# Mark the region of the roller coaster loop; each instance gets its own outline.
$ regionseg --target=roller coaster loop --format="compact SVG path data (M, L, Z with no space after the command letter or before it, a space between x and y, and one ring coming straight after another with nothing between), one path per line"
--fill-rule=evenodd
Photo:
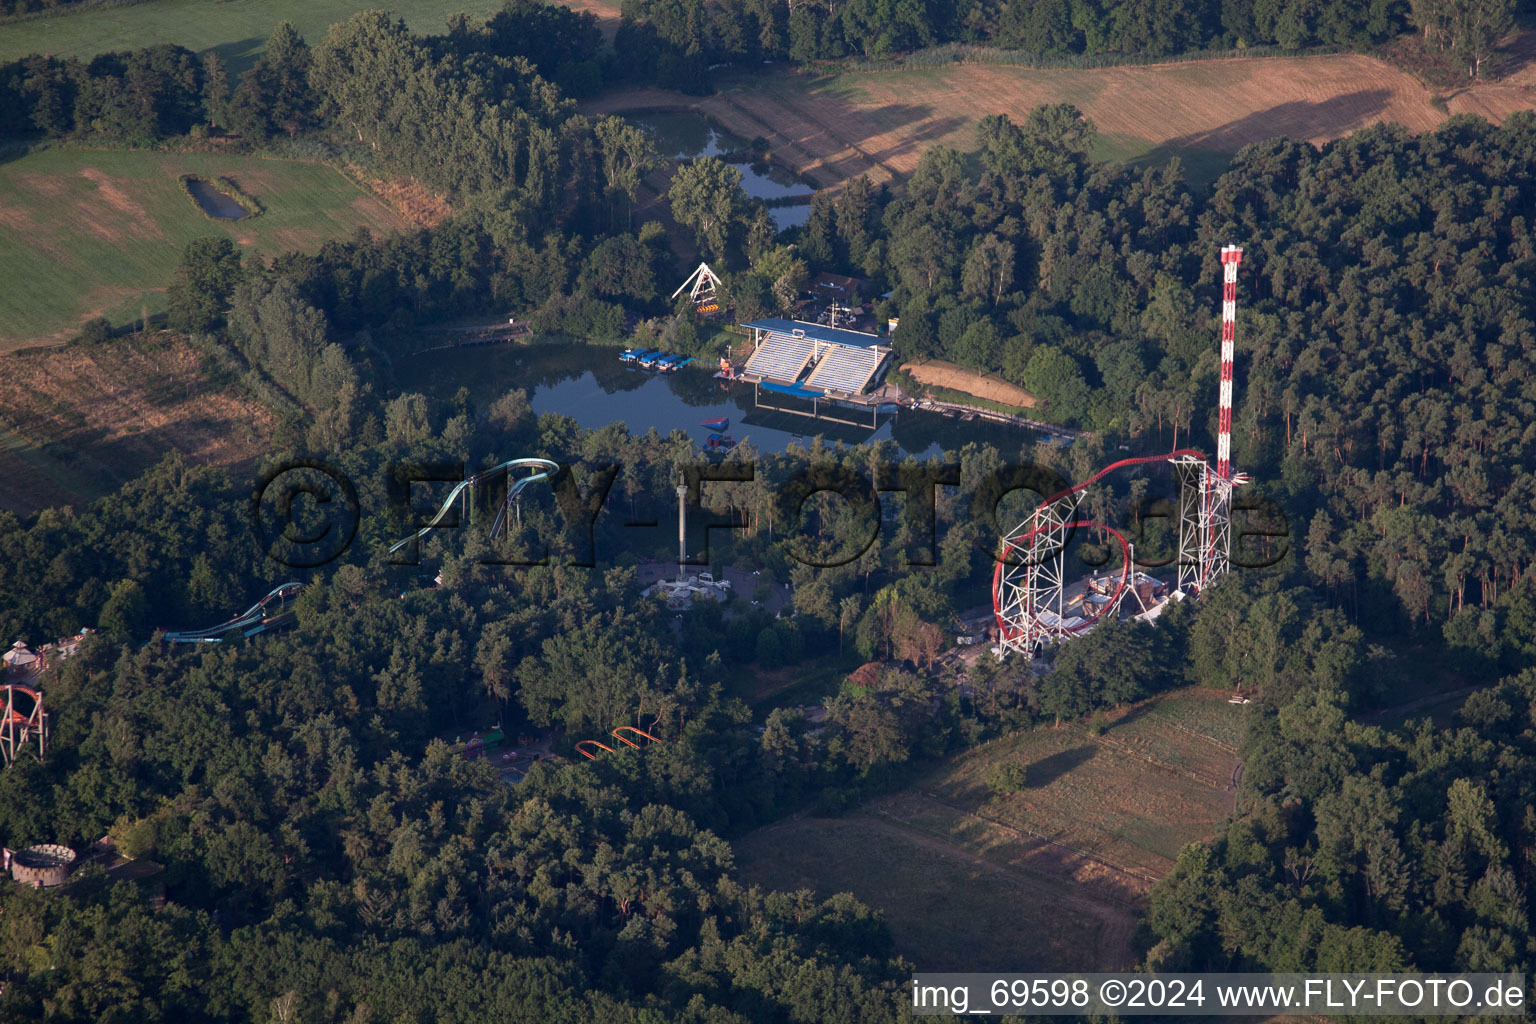
M1078 494L1120 468L1155 463L1171 462L1206 466L1204 455L1195 449L1181 449L1165 454L1117 460L1081 482L1048 497L1002 543L992 582L995 619L998 625L1000 646L1029 649L1042 639L1080 634L1093 626L1099 616L1084 616L1078 622L1062 619L1061 604L1064 581L1061 559L1070 531L1080 528L1097 529L1114 536L1121 546L1122 566L1115 590L1101 607L1108 612L1116 608L1129 583L1133 560L1130 544L1120 532L1104 524L1076 517ZM1009 561L1014 552L1024 557L1021 561ZM1208 486L1208 474L1202 475L1202 488ZM1214 544L1214 536L1203 543Z

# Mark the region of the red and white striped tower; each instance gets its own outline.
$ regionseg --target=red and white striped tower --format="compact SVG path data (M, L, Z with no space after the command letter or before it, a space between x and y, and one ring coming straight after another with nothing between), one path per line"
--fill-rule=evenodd
M1219 413L1216 470L1216 475L1223 480L1231 480L1230 452L1233 388L1233 367L1235 336L1235 308L1237 271L1244 251L1236 245L1227 245L1219 251L1224 272L1220 361Z
M1232 472L1230 458L1234 370L1236 279L1243 249L1229 244L1219 251L1224 277L1220 355L1219 410L1216 464L1214 468L1202 458L1186 457L1173 460L1185 479L1180 492L1179 547L1179 589L1199 594L1229 569L1231 540L1230 511L1233 488L1246 482L1246 475Z

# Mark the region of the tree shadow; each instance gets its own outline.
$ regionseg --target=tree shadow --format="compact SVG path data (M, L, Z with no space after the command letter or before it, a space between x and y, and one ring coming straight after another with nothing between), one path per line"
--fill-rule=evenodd
M1034 789L1043 788L1097 756L1098 748L1094 745L1088 744L1058 752L1027 766L1025 774L1025 787Z
M900 142L883 150L869 154L871 160L882 165L891 160L907 155L964 127L969 119L957 115L935 118L917 130L903 135ZM932 108L919 105L891 105L869 112L869 116L879 123L894 121L893 127L900 127L922 121L930 115Z
M225 64L232 88L238 83L241 74L250 69L261 55L267 42L265 38L249 37L244 39L225 42L201 51L200 55L210 52L216 53Z
M1495 75L1501 78L1506 78L1524 70L1536 62L1536 28L1522 28L1502 51L1497 52L1493 62Z
M1155 703L1154 701L1146 701L1127 708L1124 714L1108 723L1108 731L1113 732L1118 728L1129 724L1144 716L1151 710Z
M1279 136L1302 140L1321 135L1335 135L1350 117L1354 122L1348 129L1355 130L1376 118L1387 106L1393 94L1387 89L1370 89L1337 96L1319 102L1293 101L1257 111L1212 129L1176 137L1127 162L1127 166L1142 167L1161 165L1176 156L1184 163L1187 181L1204 186L1214 182L1236 152L1249 143Z

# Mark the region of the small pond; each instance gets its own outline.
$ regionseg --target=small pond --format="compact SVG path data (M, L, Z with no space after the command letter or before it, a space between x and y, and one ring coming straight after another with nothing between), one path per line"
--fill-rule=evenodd
M247 211L230 197L217 189L210 183L202 179L192 178L187 181L188 190L201 209L210 216L218 219L239 220L247 216Z
M781 231L805 223L809 215L809 201L814 189L783 168L764 162L753 163L749 158L750 141L717 126L699 114L689 111L655 111L625 115L626 120L647 132L653 139L660 155L672 159L685 159L707 156L720 157L742 171L744 190L751 196L764 200L776 225Z

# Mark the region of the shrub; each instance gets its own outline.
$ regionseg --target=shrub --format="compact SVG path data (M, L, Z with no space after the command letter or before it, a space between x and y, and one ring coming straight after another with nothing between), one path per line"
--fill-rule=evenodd
M1010 761L995 765L988 773L986 779L987 785L996 793L1000 795L1019 792L1027 787L1027 768L1019 763Z
M103 344L111 339L113 332L112 324L104 317L96 317L86 322L82 327L76 339L80 344L95 345Z

